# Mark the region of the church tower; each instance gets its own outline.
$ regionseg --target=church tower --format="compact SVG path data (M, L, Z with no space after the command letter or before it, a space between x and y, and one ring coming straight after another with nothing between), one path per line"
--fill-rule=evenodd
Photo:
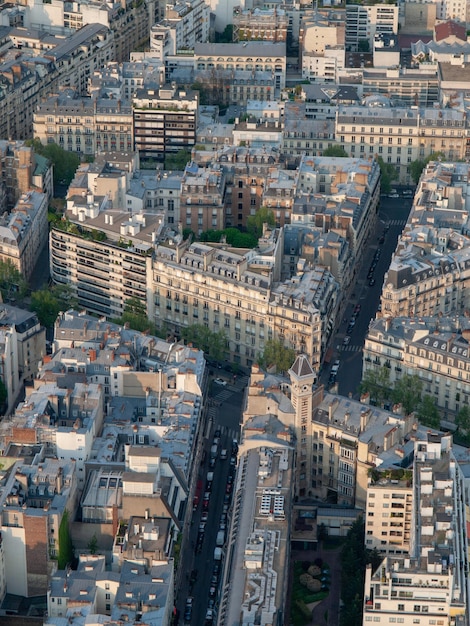
M310 493L312 472L312 416L314 391L313 387L316 380L316 375L306 355L299 355L288 372L291 382L291 401L295 411L296 458L296 479L295 494L301 498L308 497Z

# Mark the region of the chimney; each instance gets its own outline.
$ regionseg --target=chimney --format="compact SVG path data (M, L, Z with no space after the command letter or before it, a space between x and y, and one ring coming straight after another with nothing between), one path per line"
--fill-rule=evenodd
M97 355L97 354L95 349L89 349L88 355L90 360L90 362L92 362L96 361Z

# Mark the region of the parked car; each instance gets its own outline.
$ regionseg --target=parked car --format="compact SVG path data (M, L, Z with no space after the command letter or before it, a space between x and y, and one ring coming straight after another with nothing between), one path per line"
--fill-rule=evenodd
M221 386L226 386L227 384L228 383L224 380L220 378L216 378L215 380L214 378L214 383Z

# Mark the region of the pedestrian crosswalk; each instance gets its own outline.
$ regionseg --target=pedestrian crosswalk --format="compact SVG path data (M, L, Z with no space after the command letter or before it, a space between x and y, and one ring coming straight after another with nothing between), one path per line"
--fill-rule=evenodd
M387 222L387 225L392 226L397 226L404 227L406 224L406 220L391 220Z
M228 390L224 387L223 389L214 395L213 398L215 400L219 403L223 402L229 398L233 395L233 391Z
M348 344L350 345L341 345L337 348L343 352L358 352L363 350L363 346L361 345L354 345Z
M238 441L239 433L236 429L227 427L228 426L220 426L220 428L222 436L227 435L229 439L237 439Z

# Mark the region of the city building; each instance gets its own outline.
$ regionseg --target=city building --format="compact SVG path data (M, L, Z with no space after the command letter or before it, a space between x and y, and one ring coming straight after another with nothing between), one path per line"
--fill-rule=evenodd
M233 25L233 41L237 43L243 41L254 41L284 42L287 40L288 18L286 12L283 8L276 6L272 8L244 8L238 6L234 8L232 21Z
M72 512L76 505L77 478L74 462L45 457L45 447L40 444L30 445L26 443L12 444L3 449L3 468L0 475L2 512L1 527L3 562L5 569L1 577L6 583L7 593L25 597L32 597L46 594L49 584L49 578L58 566L56 562L64 535L61 530L68 522L68 514Z
M321 329L323 325L332 327L333 321L320 319L320 310L334 311L337 298L337 285L330 282L316 284L315 274L292 280L292 288L279 286L282 264L283 232L276 230L259 240L258 249L247 252L220 245L170 241L159 243L152 268L153 299L148 303L150 319L160 326L164 325L178 334L183 327L202 322L215 331L221 330L227 336L227 351L230 358L243 366L251 366L263 351L266 340L283 336L289 346L298 351L305 350L317 369L322 359ZM315 283L314 296L309 292ZM283 291L289 291L289 296L283 297ZM324 292L323 285L330 285ZM318 277L323 276L319 268Z
M396 35L398 31L398 6L387 4L366 5L346 4L346 11L345 42L346 50L355 52L360 51L367 45L367 50L372 49L375 34L384 33Z
M367 489L367 498L365 514L366 535L365 542L367 549L376 550L382 554L390 556L397 555L409 556L410 550L411 526L412 522L413 486L412 482L413 470L390 469L381 471L380 467L372 472Z
M225 175L223 169L217 164L201 167L190 161L186 166L181 182L180 206L183 214L181 216L183 227L189 229L197 235L209 230L221 230L225 227L224 220L225 215L224 198L226 190Z
M111 151L128 151L133 149L133 114L130 102L107 98L72 97L68 94L51 96L39 104L34 114L34 135L40 139L43 144L55 143L66 150L80 153L86 155L94 155L102 150Z
M1 243L0 260L5 263L10 263L23 275L25 279L29 280L47 240L48 230L48 222L47 217L49 196L41 192L35 191L28 191L21 196L10 213L3 213L0 219L0 239Z
M410 214L384 280L381 301L384 316L397 317L415 317L461 313L470 307L466 285L467 277L470 267L468 238L466 226L468 218L467 185L468 163L431 162L424 171L418 185Z
M2 197L0 203L1 211L12 210L22 195L31 190L35 190L45 194L50 199L53 195L53 171L52 164L44 157L34 152L33 148L25 145L22 141L11 142L0 140L0 179L2 183Z
M426 624L451 623L462 626L468 622L468 582L467 578L468 558L467 518L468 506L463 475L453 453L451 436L428 433L426 437L415 442L413 469L409 552L400 556L387 556L375 572L368 565L366 573L363 623L388 621L392 615L403 624ZM395 504L396 520L407 520L407 494L390 485L390 505ZM385 514L391 522L388 511L369 508L367 520L378 526ZM391 538L391 527L387 525L385 532L389 533L388 542ZM400 495L405 497L400 500L396 498Z
M377 100L371 96L370 106L343 106L338 108L336 119L336 139L349 155L365 157L375 155L382 157L384 162L394 164L399 172L399 182L404 183L411 183L409 164L416 160L422 160L434 152L442 152L449 159L457 159L464 158L466 151L466 116L464 112L450 109L427 109L381 106L374 106Z
M225 44L201 43L196 44L194 52L194 70L227 70L264 71L274 76L276 93L274 94L275 98L285 86L286 60L286 44L282 42L273 43L268 42L248 41L250 42Z
M439 101L439 80L436 67L432 64L423 63L417 68L403 68L399 67L383 68L366 68L362 70L362 92L364 97L375 95L386 96L396 105L404 107L424 107L430 109Z
M46 352L46 333L45 328L41 327L35 313L20 309L7 304L1 304L0 311L0 378L5 386L7 397L4 409L6 415L10 415L16 404L22 391L24 381L30 382L37 374L43 358Z
M469 339L470 331L467 316L447 316L443 317L385 317L372 320L366 337L363 355L363 372L374 372L384 367L388 369L391 388L405 375L417 375L421 380L423 393L432 397L436 405L442 412L445 418L449 419L469 403L470 387Z
M168 55L172 56L183 52L187 54L194 50L196 42L205 42L209 40L210 24L210 6L201 0L193 0L192 2L184 3L165 4L165 17L151 27L150 36L150 49L161 52L163 60Z
M198 92L180 90L169 86L158 89L144 88L137 89L133 101L134 148L139 151L141 160L155 159L162 162L167 154L174 154L181 150L186 150L190 151L196 142L196 136L198 105Z
M410 417L368 406L362 403L325 392L323 386L316 385L316 375L305 355L299 355L288 373L288 378L277 377L267 374L255 366L252 370L243 417L242 432L253 430L253 435L263 430L257 428L261 416L274 416L288 429L294 432L297 458L294 474L294 491L299 501L315 498L332 504L365 509L370 470L377 466L398 469L411 463L413 443L406 443L416 421Z
M133 626L143 620L153 626L165 626L170 624L174 605L174 566L172 560L147 568L131 559L125 561L119 572L110 572L106 570L105 556L100 554L81 554L77 570L58 570L53 574L47 594L47 616L44 623L51 626L61 618L66 619L71 624L77 626L83 621L83 614L87 615L99 623L112 623L122 620Z

